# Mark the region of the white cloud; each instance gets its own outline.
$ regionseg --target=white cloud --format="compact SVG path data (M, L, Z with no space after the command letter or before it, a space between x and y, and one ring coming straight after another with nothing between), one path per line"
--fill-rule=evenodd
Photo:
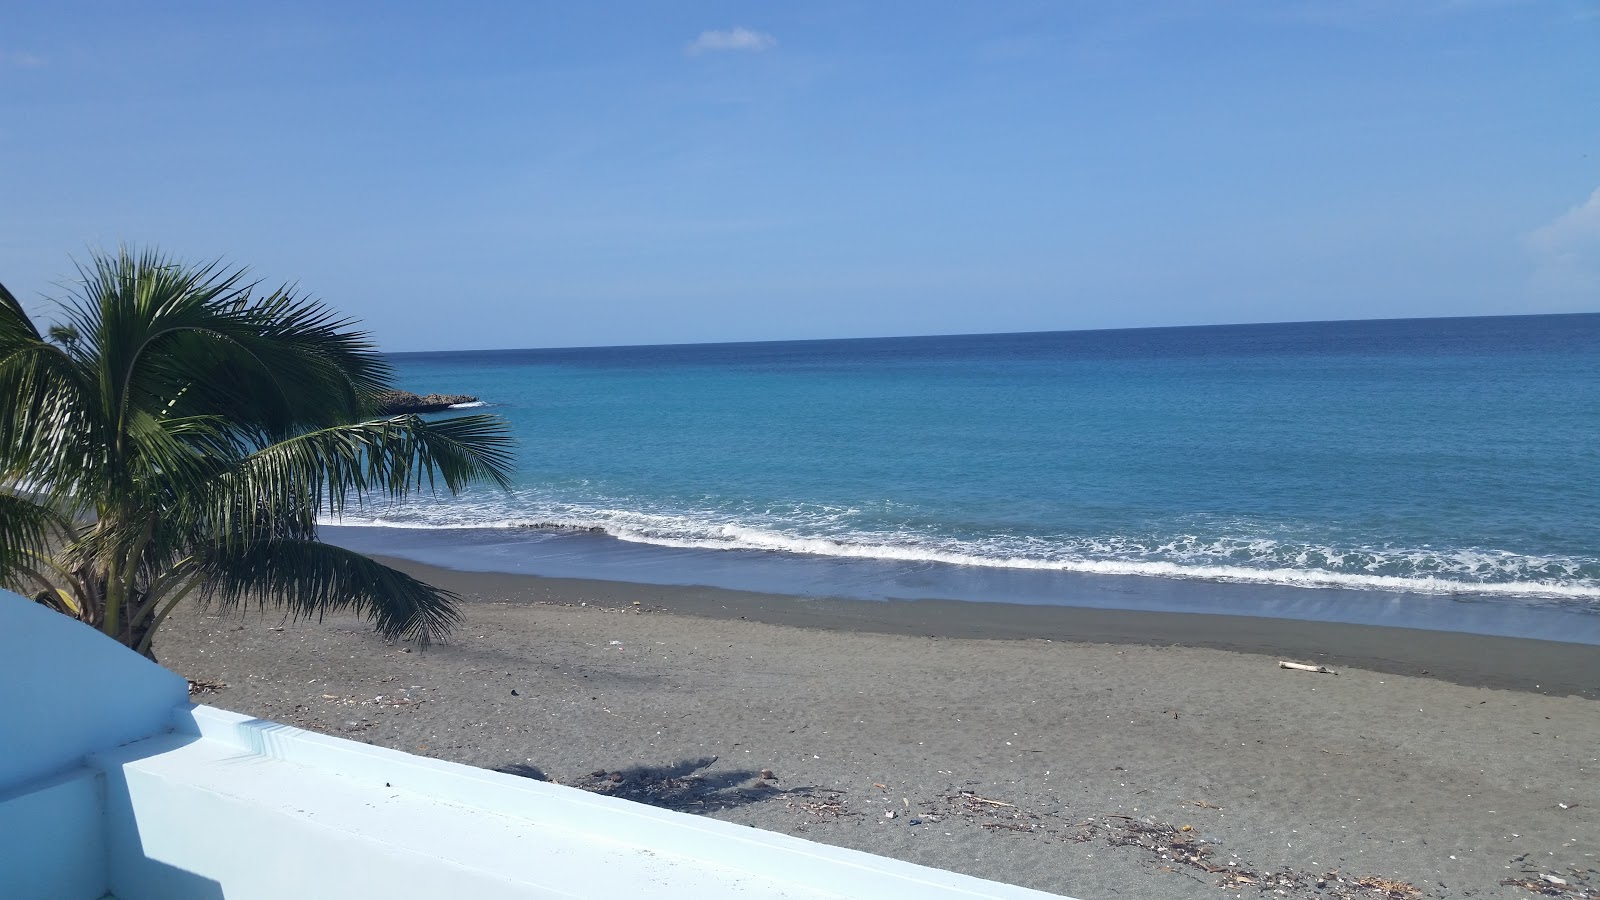
M741 25L728 30L722 31L706 31L701 33L698 38L687 46L686 52L691 55L697 55L708 52L733 51L761 52L776 45L777 41L771 34L755 31Z
M1585 201L1554 220L1530 233L1526 241L1535 261L1534 284L1539 291L1559 294L1588 293L1600 295L1600 189L1596 189Z
M46 61L43 57L31 53L20 51L10 51L0 50L0 65L22 68L36 68L44 65Z

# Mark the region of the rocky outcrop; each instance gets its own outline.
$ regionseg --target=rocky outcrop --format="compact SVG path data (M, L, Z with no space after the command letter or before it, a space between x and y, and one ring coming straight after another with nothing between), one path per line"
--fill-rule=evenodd
M381 414L390 415L396 414L434 412L444 410L457 404L478 402L478 397L465 395L430 394L422 396L406 391L393 390L384 392L378 396L379 410Z

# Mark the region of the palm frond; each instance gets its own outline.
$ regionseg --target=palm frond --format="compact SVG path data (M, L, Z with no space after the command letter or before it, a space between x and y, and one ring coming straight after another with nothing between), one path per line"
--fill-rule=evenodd
M15 342L29 342L42 340L43 337L26 313L20 301L0 282L0 347L5 347Z
M28 477L34 490L62 499L72 492L69 473L82 470L86 453L106 440L98 420L83 413L93 404L93 384L86 381L80 366L62 349L44 340L15 297L0 284L0 399L0 477L13 480Z
M322 304L282 288L265 297L252 296L257 285L245 279L246 269L228 269L219 262L187 268L154 253L134 254L124 249L117 256L97 256L91 266L80 266L81 285L68 309L73 325L84 336L86 353L99 361L107 418L120 422L127 409L140 405L184 415L226 408L239 427L276 435L354 418L363 410L367 395L387 384L391 371L366 334Z
M509 488L512 465L511 442L505 421L493 415L472 415L429 421L412 414L322 429L283 440L249 455L221 485L228 496L246 498L284 495L299 487L310 490L314 508L342 512L351 502L362 503L374 497L402 500L422 490L437 490L439 481L453 494L473 482L486 481Z
M34 566L33 556L47 551L51 530L59 525L60 518L49 506L25 495L6 489L0 489L0 585L20 587L19 575Z
M136 408L125 424L126 459L125 464L133 489L145 498L158 499L163 492L180 495L202 489L225 471L234 455L228 437L226 420L216 416L198 416L173 419L162 419Z
M460 620L454 593L433 587L356 552L312 540L270 539L241 545L214 544L199 556L196 569L205 577L200 590L201 601L232 608L253 602L263 608L269 603L285 607L294 618L321 617L328 613L354 613L370 619L385 638L416 641L423 646L444 638Z

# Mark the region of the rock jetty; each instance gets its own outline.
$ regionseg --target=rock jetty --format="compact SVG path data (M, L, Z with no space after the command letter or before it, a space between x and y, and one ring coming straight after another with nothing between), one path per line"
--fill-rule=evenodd
M392 390L381 393L378 397L379 411L385 415L432 412L444 410L456 404L477 402L479 398L467 395L430 394L421 396L405 391Z

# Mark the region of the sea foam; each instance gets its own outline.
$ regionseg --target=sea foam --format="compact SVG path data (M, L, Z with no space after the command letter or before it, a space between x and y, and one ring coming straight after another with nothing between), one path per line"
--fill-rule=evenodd
M1123 576L1138 576L1318 588L1336 588L1447 595L1484 595L1533 600L1596 602L1600 612L1600 560L1546 557L1477 548L1437 549L1318 546L1256 536L1203 540L1188 534L1157 540L1119 536L1054 540L1000 536L961 539L903 530L884 532L838 529L832 534L817 531L850 519L850 509L821 509L782 528L739 521L724 514L705 512L698 515L609 508L547 506L528 516L506 515L508 510L461 504L326 520L328 524L431 530L498 529L603 534L622 541L679 549L771 552L841 558Z

